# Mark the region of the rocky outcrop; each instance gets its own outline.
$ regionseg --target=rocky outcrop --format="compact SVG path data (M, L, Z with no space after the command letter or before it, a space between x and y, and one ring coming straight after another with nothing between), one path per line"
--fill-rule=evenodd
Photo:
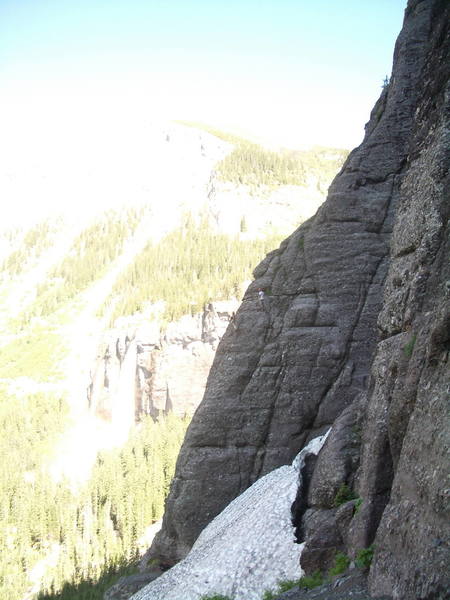
M304 521L308 521L308 510L322 511L323 518L312 535L306 535L306 548L300 561L308 572L316 565L318 529L330 529L333 512L331 501L339 486L348 483L359 498L360 508L353 512L340 537L336 521L331 526L335 538L327 547L328 553L344 548L351 557L374 543L375 552L368 586L373 594L386 593L398 598L445 598L450 582L449 562L450 522L446 478L450 442L448 357L450 346L449 239L450 193L450 88L448 80L450 43L449 31L450 9L444 2L415 2L408 4L405 26L397 46L397 66L403 53L410 65L420 65L420 93L416 103L410 134L410 149L400 193L391 245L390 262L378 324L381 337L372 366L369 388L352 410L357 421L356 434L362 436L359 468L341 469L352 444L351 433L345 438L340 417L313 473ZM345 439L342 448L337 447L339 438ZM350 501L346 510L353 510Z
M448 26L450 22L449 5L442 0L409 0L403 29L396 45L392 77L372 111L363 144L352 153L330 189L328 199L315 216L297 230L259 265L234 322L221 341L209 376L205 396L188 430L166 507L163 528L153 546L153 554L169 564L183 558L205 525L227 504L262 475L290 461L307 440L336 422L312 474L307 498L299 502L298 531L306 538L305 565L315 552L323 566L334 549L345 548L351 555L375 541L376 551L369 579L371 592L392 594L397 598L443 598L449 540L445 474L448 445L448 399L444 385L448 376L450 275L448 271L449 151ZM327 532L327 544L317 545L317 529L301 523L306 510ZM341 488L359 496L357 508L354 500L334 507ZM265 291L264 299L257 298L259 288Z
M272 600L370 600L371 597L367 588L367 582L363 573L356 569L345 575L338 578L331 582L311 590L299 589L297 586ZM377 600L390 600L390 596L377 596Z
M392 87L384 91L373 112L364 143L350 155L341 172L330 187L328 199L315 216L298 229L255 269L255 277L236 316L236 329L229 328L218 349L209 377L204 399L188 431L167 505L163 529L155 545L155 552L171 563L183 557L205 525L236 496L262 475L291 460L308 439L327 428L356 397L367 389L369 369L376 343L376 320L381 307L382 288L386 274L390 234L409 152L410 134L419 89L420 69L407 68L404 50ZM265 299L260 303L257 294L259 287L266 291ZM197 497L203 497L199 507Z
M108 420L113 420L123 403L129 403L137 421L144 415L150 415L155 418L162 412L172 411L180 415L193 414L203 396L207 378L218 344L233 316L238 304L237 300L212 302L204 307L204 311L193 316L184 316L178 321L169 324L163 332L158 322L137 322L131 317L109 334L92 371L87 393L90 410Z
M118 581L104 593L104 600L127 600L134 594L162 574L157 569L154 572L141 573L133 575L120 577Z
M450 490L446 482L449 470L450 430L449 358L450 344L450 172L450 5L445 2L411 2L406 17L421 16L430 20L431 31L422 75L420 100L416 108L407 173L402 188L392 242L390 267L384 293L383 307L378 322L383 339L378 346L373 369L364 430L361 469L358 475L358 488L366 506L355 527L354 540L359 543L361 528L368 542L374 541L376 550L369 580L370 591L390 593L399 598L444 598L450 587ZM392 480L387 504L376 532L365 524L376 524L384 491L377 475L385 468L386 463L392 464Z

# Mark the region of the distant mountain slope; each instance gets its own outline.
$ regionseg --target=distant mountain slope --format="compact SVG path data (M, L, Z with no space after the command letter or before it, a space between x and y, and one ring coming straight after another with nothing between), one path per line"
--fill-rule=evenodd
M285 185L306 186L311 178L316 178L318 188L326 191L332 179L343 164L348 155L349 150L316 146L308 150L276 149L270 149L252 141L217 129L201 123L180 121L180 123L197 128L203 129L222 140L233 145L233 149L217 164L216 169L221 181L254 186L281 186Z
M253 266L278 245L288 220L302 220L311 207L297 207L299 186L260 187L232 184L242 195L239 207L220 192L214 167L233 147L205 131L173 125L165 129L155 129L141 160L147 179L132 181L123 207L111 196L111 208L102 211L96 204L96 187L60 215L45 219L45 202L39 220L29 227L26 221L0 233L0 419L4 436L0 449L0 586L11 600L52 587L58 589L66 579L78 584L80 577L97 579L104 569L114 569L137 552L138 540L152 520L159 518L186 420L181 415L193 412L200 401L217 344L239 303L242 282L250 279ZM99 176L96 165L83 185ZM148 481L142 487L139 470L148 472ZM37 188L53 173L43 174L36 182ZM151 502L143 511L144 490ZM315 203L324 197L314 190ZM99 204L107 204L108 198L101 197ZM67 208L62 197L59 208ZM136 420L143 423L133 429Z
M153 159L161 162L161 169L155 173L152 191L156 195L143 203L140 196L136 205L92 215L88 210L84 219L45 219L28 229L20 227L2 232L0 277L2 284L0 328L3 334L1 349L3 360L1 374L3 378L15 377L19 371L27 378L27 346L33 348L33 371L41 381L50 365L45 366L44 356L54 356L51 373L64 352L53 350L43 340L45 327L54 334L59 328L67 350L83 342L70 343L71 332L96 331L97 338L108 319L130 314L147 304L163 300L167 303L165 320L201 309L203 303L211 299L225 299L238 291L242 282L249 279L252 267L262 255L276 246L294 214L300 219L305 210L297 203L298 190L305 186L284 185L275 173L276 187L265 185L266 169L256 169L253 180L259 191L251 190L249 185L234 184L232 189L222 189L213 172L227 157L244 151L249 167L262 161L267 166L279 154L268 152L250 142L211 130L207 132L174 124L164 129L151 130L154 137L148 144L154 150ZM303 176L319 173L322 184L330 175L330 169L337 168L344 154L328 150L307 154L312 167L308 170L306 158L296 163ZM172 253L181 251L184 263L177 266L178 274L175 278L173 268L167 263L162 274L161 266ZM169 168L182 169L175 180L169 177ZM183 221L190 212L194 218L187 230ZM74 354L90 355L85 349L78 348ZM64 369L74 362L69 358L64 359ZM239 205L230 201L230 195L239 198ZM316 189L314 203L323 197ZM203 222L197 233L195 222ZM223 233L233 235L228 241ZM101 323L97 318L99 311L102 315ZM313 161L320 155L319 164Z

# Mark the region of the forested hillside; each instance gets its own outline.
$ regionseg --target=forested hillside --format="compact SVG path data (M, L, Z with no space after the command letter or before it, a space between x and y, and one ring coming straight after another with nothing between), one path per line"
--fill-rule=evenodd
M150 198L148 204L107 211L88 221L70 223L58 218L45 219L29 228L15 227L0 234L0 428L0 595L10 600L59 598L63 600L102 598L102 584L111 585L110 577L133 568L141 538L146 528L160 518L187 421L170 413L155 420L145 419L137 425L124 446L101 451L88 476L82 481L68 480L54 466L64 440L74 426L74 415L96 420L99 416L90 413L85 392L95 350L106 327L115 325L117 318L137 315L148 324L147 306L158 303L164 308L153 314L159 329L182 316L199 313L207 302L241 296L242 284L252 278L252 270L266 254L278 246L282 236L271 227L251 229L251 210L240 214L240 226L234 235L226 235L215 221L207 186L212 177L243 186L263 187L305 184L311 173L329 169L334 160L336 169L345 154L323 155L319 151L308 154L270 151L243 139L215 132L220 138L233 142L234 148L203 182L201 202L191 207L183 197L173 204L180 210L170 227L158 231L159 198ZM74 453L88 441L80 439Z
M164 504L179 449L188 420L172 415L161 417L155 422L149 417L137 427L123 448L104 452L99 455L89 481L79 489L75 489L63 480L55 480L49 471L57 440L67 424L68 408L65 400L55 395L39 394L20 398L10 395L4 388L0 395L0 425L2 432L0 443L0 586L4 599L19 600L34 585L35 589L54 594L60 591L65 583L75 585L88 581L93 584L104 574L133 563L139 539L150 524L161 518ZM78 592L73 598L96 598L91 592L85 597Z
M165 307L163 317L166 322L174 321L184 314L193 314L200 311L205 303L212 300L221 300L240 295L242 283L251 278L254 265L281 242L281 236L271 235L262 239L246 240L215 233L204 218L197 224L194 218L188 214L182 227L173 231L156 244L150 242L147 246L116 282L109 301L115 304L112 320L119 316L131 314L142 309L145 303L153 303L164 299Z
M53 258L43 280L37 280L34 295L27 290L28 303L17 317L3 323L3 338L0 347L0 426L2 430L0 449L0 588L9 600L19 600L28 592L33 596L40 590L40 598L101 598L100 580L109 585L114 574L127 572L137 556L138 541L147 527L161 517L176 458L188 420L170 414L157 420L145 419L135 430L123 448L100 453L88 480L79 487L51 473L56 450L71 422L71 413L62 387L57 390L65 375L60 366L68 351L63 334L65 326L82 310L82 293L103 276L118 258L138 226L141 213L132 209L121 212L109 212L73 237L67 253ZM275 238L244 240L213 233L205 219L187 215L182 226L155 242L150 241L118 278L108 301L103 304L103 312L115 305L111 319L138 311L146 302L165 301L165 322L202 308L204 301L238 295L242 281L251 277L252 267L279 241ZM45 221L27 231L10 232L13 250L4 259L1 272L5 293L3 301L8 300L8 290L34 280L31 275L37 263L51 253L61 225ZM41 385L43 391L32 393L33 385Z
M3 236L13 250L6 256L0 270L5 274L9 274L11 277L16 276L24 272L30 266L30 262L38 260L42 254L50 245L52 241L52 238L59 223L46 220L27 230L13 229L3 232Z
M28 322L33 317L48 316L73 299L90 284L101 277L109 266L122 252L124 243L134 232L138 224L143 211L130 209L122 212L116 211L107 212L99 219L80 233L75 239L68 253L48 274L46 280L39 285L37 289L35 302L23 315L23 321ZM10 272L11 256L7 261L6 266Z
M347 150L336 150L319 147L308 151L283 150L278 152L266 149L259 145L242 139L237 143L234 150L221 161L218 166L219 177L224 181L255 186L264 185L272 186L289 185L304 186L308 184L308 178L314 176L320 179L324 179L328 176L333 176L343 163L348 154Z
M348 150L316 146L308 150L295 150L283 149L275 151L241 137L227 133L200 123L181 122L187 125L201 128L233 145L233 150L215 167L222 181L253 186L278 186L287 185L304 186L308 184L308 178L315 177L321 182L331 179L342 166L348 154Z

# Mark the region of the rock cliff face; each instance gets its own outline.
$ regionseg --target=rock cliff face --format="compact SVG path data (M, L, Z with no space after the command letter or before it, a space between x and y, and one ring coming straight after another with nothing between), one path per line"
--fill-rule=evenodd
M166 507L163 528L153 545L153 554L169 565L184 557L205 525L241 492L266 473L290 461L309 439L333 425L333 430L316 464L310 466L308 493L297 499L295 519L299 539L307 541L301 562L306 571L327 567L338 548L352 555L374 542L376 550L369 578L372 593L386 593L398 598L444 598L449 552L448 488L445 483L450 433L448 423L448 381L450 272L449 267L449 129L450 91L448 82L450 6L443 0L409 0L403 29L396 45L392 77L373 110L362 145L353 151L329 190L328 199L315 216L297 230L258 266L235 320L220 344L209 376L205 396L188 430ZM345 489L362 498L355 512L355 501L345 497ZM259 288L265 291L264 299L257 298ZM338 491L343 502L336 507Z
M238 305L237 299L211 303L205 307L203 313L183 317L178 321L169 324L163 334L157 322L134 322L133 318L124 319L123 327L119 327L109 333L91 372L91 380L87 389L88 401L91 411L108 420L114 420L116 413L123 413L123 403L130 404L129 411L137 422L144 415L155 417L161 412L173 411L180 416L193 413L202 399L208 374L218 345Z

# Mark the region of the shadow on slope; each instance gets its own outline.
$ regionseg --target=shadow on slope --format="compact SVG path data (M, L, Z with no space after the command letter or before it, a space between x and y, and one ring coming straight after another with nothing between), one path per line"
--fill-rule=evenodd
M35 600L103 600L105 591L110 588L117 582L119 578L137 573L137 566L133 563L125 563L109 567L104 570L96 580L88 578L78 582L68 582L64 584L60 590L49 593L40 593Z

